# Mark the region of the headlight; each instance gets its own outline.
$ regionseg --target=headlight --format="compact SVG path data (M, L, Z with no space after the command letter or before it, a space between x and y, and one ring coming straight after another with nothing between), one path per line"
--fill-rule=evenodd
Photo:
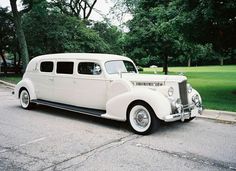
M199 95L195 94L192 98L192 100L197 107L201 106L200 102L200 98Z
M189 84L187 84L187 88L189 94L190 93L192 92L192 86Z
M171 86L168 90L168 95L171 96L174 94L174 88L172 87Z

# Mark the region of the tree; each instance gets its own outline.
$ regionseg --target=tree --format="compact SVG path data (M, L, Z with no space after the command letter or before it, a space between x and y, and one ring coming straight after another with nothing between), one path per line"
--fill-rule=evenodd
M83 20L88 20L95 5L97 1L98 0L52 0L51 4L53 5L51 6L55 6L59 8L59 10L65 14L76 17Z
M226 0L218 1L212 0L208 1L196 0L161 0L153 1L139 0L139 3L135 7L133 20L128 23L130 31L127 35L126 43L126 52L136 59L134 60L143 61L139 59L151 59L160 57L163 63L165 74L169 57L171 56L173 61L178 61L178 58L188 60L188 65L190 65L192 60L199 60L201 64L204 61L215 60L215 57L220 56L221 58L221 64L223 64L223 59L230 58L236 49L236 3L232 0Z
M4 67L4 74L7 74L7 64L5 56L5 51L8 50L13 43L14 39L14 25L11 17L8 13L8 9L6 8L0 8L0 55L3 61Z
M128 24L130 31L127 35L126 46L126 51L129 55L135 59L139 59L148 57L151 58L155 58L160 57L163 62L163 70L167 75L168 71L168 59L179 55L180 51L181 44L183 43L183 35L178 31L179 23L183 18L176 18L178 15L178 11L174 9L174 7L170 8L168 5L168 1L149 1L141 0L135 12L133 20Z
M93 25L92 29L96 31L98 34L100 38L102 38L107 45L108 47L107 53L119 54L120 56L123 52L123 42L122 44L123 37L122 32L115 26L109 25L108 23L102 22L95 22Z
M206 44L204 45L200 44L196 44L186 41L184 41L181 46L181 52L179 56L173 61L175 65L186 65L189 67L193 65L201 65L207 62L209 62L214 58L211 56L215 56L212 49L212 45L210 44Z
M182 30L184 34L186 39L194 43L202 44L212 44L215 52L220 54L221 64L223 64L223 59L236 49L236 8L236 4L234 0L223 0L219 1L213 0L206 1L194 0L188 1L180 0L177 4L178 8L183 12L180 13L185 13L186 18L188 23L183 25Z
M30 13L25 16L23 21L23 25L25 29L26 37L29 47L29 51L32 56L36 56L38 55L52 53L75 52L106 52L109 48L107 44L103 40L94 30L90 28L82 21L75 17L66 15L61 13L54 9L50 9L47 2L45 1L34 6Z
M22 16L26 13L28 13L31 9L33 5L33 0L26 0L22 1L23 10L18 10L17 4L17 0L10 0L10 3L12 11L13 19L16 31L16 35L18 42L20 54L22 58L23 70L24 72L26 68L29 61L29 58L28 49L25 37L24 31L22 27Z
M120 21L123 20L124 15L128 14L126 13L133 14L135 13L135 10L138 5L140 1L141 0L112 0L113 4L114 4L111 8L109 13L110 13L111 17L112 15L114 19L115 18Z

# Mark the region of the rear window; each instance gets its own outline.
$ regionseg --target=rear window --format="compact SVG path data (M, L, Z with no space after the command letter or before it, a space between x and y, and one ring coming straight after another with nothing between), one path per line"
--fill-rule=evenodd
M55 71L59 74L73 74L73 69L74 63L72 62L57 62L57 71Z
M51 61L44 61L46 62L41 62L40 67L40 71L43 72L52 72L53 70L53 62Z

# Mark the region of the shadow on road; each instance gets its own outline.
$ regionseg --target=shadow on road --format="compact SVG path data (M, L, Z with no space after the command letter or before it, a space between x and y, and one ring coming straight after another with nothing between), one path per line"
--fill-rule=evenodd
M31 114L39 114L50 115L52 116L65 118L75 120L86 122L94 124L97 124L102 126L109 127L116 129L121 129L123 130L128 129L128 125L124 122L117 121L106 119L88 115L70 111L65 110L42 105L38 105L31 109L33 111L38 111ZM18 106L20 110L24 110L19 106ZM40 113L37 113L38 112Z
M110 128L118 130L122 130L126 132L128 132L126 131L132 132L127 122L124 122L106 119L88 115L83 114L75 112L65 110L42 105L38 105L31 109L33 111L38 111L36 112L30 112L30 114L37 114L49 115L57 117L65 118L85 122L92 124L96 124L101 126ZM162 121L159 129L154 131L154 134L158 134L158 132L165 133L163 132L175 131L179 129L181 129L186 126L193 125L195 124L193 123L183 123L180 121L176 121L178 122L171 122L167 123ZM20 109L18 110L25 110L18 106L16 107Z

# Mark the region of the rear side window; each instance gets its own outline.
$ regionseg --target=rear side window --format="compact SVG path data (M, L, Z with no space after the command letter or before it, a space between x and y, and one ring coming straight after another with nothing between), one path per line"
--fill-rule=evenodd
M74 63L72 62L57 62L57 71L55 71L59 74L73 74L73 69Z
M40 67L40 71L43 72L52 72L53 70L53 62L51 61L44 61L46 62L41 62Z
M92 62L82 62L78 64L78 72L79 74L94 75L100 75L101 73L101 69L100 65L97 64Z

